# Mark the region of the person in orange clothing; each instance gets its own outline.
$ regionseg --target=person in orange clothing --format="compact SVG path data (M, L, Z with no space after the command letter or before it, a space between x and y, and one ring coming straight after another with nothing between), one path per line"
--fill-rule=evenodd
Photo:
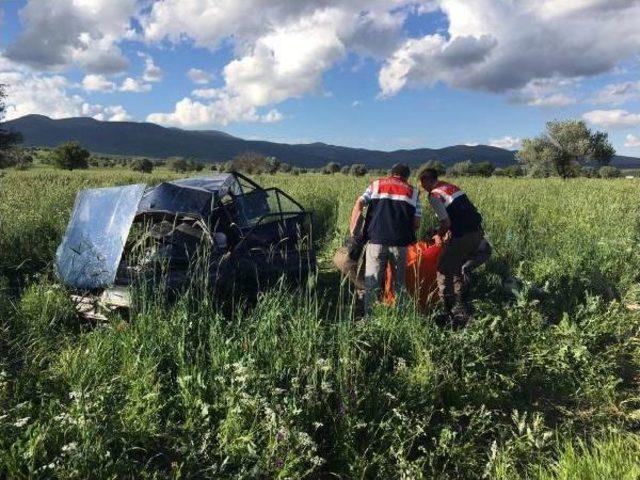
M463 297L465 289L465 281L462 268L466 261L474 256L481 245L483 239L482 226L482 217L465 193L457 186L438 179L438 172L434 169L428 168L419 173L419 180L422 187L428 193L429 203L439 221L439 228L433 240L443 248L438 262L437 279L439 293L444 303L446 313L454 323L464 323L468 320L469 316Z

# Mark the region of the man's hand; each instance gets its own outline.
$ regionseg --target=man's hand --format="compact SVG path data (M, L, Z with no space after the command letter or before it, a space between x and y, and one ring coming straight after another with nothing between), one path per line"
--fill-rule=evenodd
M435 234L433 237L433 240L436 246L442 246L444 243L443 239L439 234Z

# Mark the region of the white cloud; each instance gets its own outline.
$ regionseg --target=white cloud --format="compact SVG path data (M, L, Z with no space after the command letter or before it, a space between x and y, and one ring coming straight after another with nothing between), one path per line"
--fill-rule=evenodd
M157 82L161 81L163 76L163 72L160 68L156 66L151 56L148 55L142 52L138 52L140 57L144 58L145 62L145 69L142 77L144 81L149 82Z
M83 103L81 110L83 116L89 116L97 120L104 121L130 121L132 118L121 105L116 105L104 107L104 106L97 104L93 104Z
M29 0L19 13L21 23L23 28L16 41L8 46L6 55L13 60L37 69L50 70L62 69L75 65L91 73L109 74L124 71L128 66L129 62L117 45L118 41L131 35L130 19L137 11L136 0L52 0L45 3L40 0Z
M362 106L363 102L359 100L354 100L351 105L355 108L355 107L359 107Z
M566 91L569 88L576 82L569 80L553 78L547 79L533 80L520 89L510 92L508 99L512 103L543 107L560 107L570 105L576 103L577 99Z
M168 40L172 42L192 41L198 46L214 49L225 39L232 38L238 56L223 68L224 85L221 89L201 89L192 91L192 96L212 101L205 103L184 99L169 116L153 117L174 122L186 121L185 126L205 112L212 121L225 122L248 118L252 121L262 121L255 109L276 104L290 98L298 98L308 94L323 94L322 77L324 73L346 57L349 50L362 55L383 58L394 50L402 41L402 26L407 14L407 7L427 2L408 0L353 0L349 2L334 0L299 0L295 2L288 0L168 0L154 4L148 17L142 20L146 39L150 41ZM260 15L246 15L256 11L260 11Z
M593 100L594 103L603 104L620 105L627 102L640 99L640 81L630 82L627 82L615 84L610 84L606 86L596 94Z
M152 87L150 84L142 82L136 79L130 77L126 77L123 81L120 87L119 86L119 91L126 92L132 92L139 93L146 92L150 91Z
M345 12L336 8L314 9L311 14L273 27L265 34L257 38L253 44L246 46L244 55L228 63L223 71L225 85L220 89L202 89L193 91L193 96L210 100L207 104L186 98L177 103L174 112L167 114L151 114L152 121L161 123L186 126L213 124L225 125L237 121L272 121L282 119L268 113L264 116L257 114L257 108L269 106L290 98L297 98L312 92L321 93L321 81L323 73L346 54L346 48L337 30L338 26L345 24Z
M208 89L197 89L192 91L191 94L192 96L204 99L207 99L218 98L220 94L220 89L210 88Z
M284 118L283 114L276 109L272 109L260 118L263 123L275 123L280 122Z
M226 125L232 122L244 121L248 121L252 122L259 121L259 117L255 109L238 100L237 97L233 99L221 93L220 97L214 102L207 104L198 101L194 101L189 98L184 98L176 103L174 111L170 113L153 113L147 116L148 122L158 123L164 125L186 127L196 127L210 125Z
M640 31L637 27L637 20L640 16L640 3L636 0L572 0L559 2L554 0L439 0L439 5L448 18L448 35L427 35L418 39L408 39L386 62L379 74L381 93L385 97L395 94L405 87L430 86L439 81L457 88L476 89L501 93L523 88L533 80L590 76L611 70L621 61L636 55L640 49ZM542 100L536 104L563 104L569 102L569 97L553 96ZM444 57L451 48L453 57L449 62Z
M278 26L271 32L257 40L255 44L246 55L229 63L224 69L224 77L228 91L244 98L253 106L262 106L301 96L307 93L318 91L322 74L336 61L344 56L346 52L345 47L336 33L336 24L341 24L343 12L336 9L315 11L311 16L302 18L290 24Z
M39 114L48 116L52 118L64 118L82 116L98 116L103 119L117 121L131 118L121 105L105 107L88 103L82 96L68 92L73 87L66 78L60 75L43 75L31 73L22 69L0 71L0 82L7 85L6 112L6 119L10 120L30 114ZM0 70L5 64L0 56Z
M400 32L408 7L434 2L425 0L352 0L348 2L338 0L166 0L153 4L149 14L141 20L147 40L157 42L167 39L176 43L190 38L197 46L216 49L223 40L233 37L241 49L253 44L259 38L269 33L273 26L282 26L313 15L317 11L329 9L339 10L345 14L345 21L335 26L341 37L349 38L356 49L362 49L378 54L382 52L387 53L394 42L400 40Z
M194 83L201 85L208 84L213 80L214 76L213 74L200 69L195 68L191 68L187 73L187 77Z
M640 147L640 137L637 136L632 134L628 134L626 137L626 141L624 145L626 147L634 148L639 147Z
M493 139L489 141L489 145L495 147L501 148L509 150L515 150L521 148L522 144L522 139L518 137L507 136L497 139Z
M626 128L638 126L640 125L640 114L631 113L625 110L619 109L613 109L611 110L594 110L586 113L582 116L586 121L598 127L615 129L620 128Z
M95 74L91 74L85 76L82 82L83 88L88 91L113 92L115 88L115 84L107 79L102 75Z
M473 65L484 61L497 44L497 40L490 35L475 36L463 36L449 40L439 34L425 36L420 39L410 39L399 49L392 56L381 69L379 76L382 97L388 97L396 94L406 86L431 86L440 81L447 83L455 83L465 76L468 68Z
M260 114L256 108L244 101L241 97L231 96L222 89L208 91L209 98L213 100L206 104L186 97L176 103L174 111L170 113L153 113L147 116L147 121L164 125L191 128L218 125L224 126L234 122L254 122L273 123L284 119L283 115L277 110L273 109L264 114Z

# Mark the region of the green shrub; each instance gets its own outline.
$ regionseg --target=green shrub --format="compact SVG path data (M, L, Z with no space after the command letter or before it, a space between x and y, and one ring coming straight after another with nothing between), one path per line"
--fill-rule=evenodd
M58 168L66 170L83 169L88 169L88 160L90 156L90 152L87 150L82 148L78 142L67 142L57 146L53 153L53 165Z
M154 163L146 158L141 158L143 159L137 158L139 159L134 159L131 163L131 170L144 173L151 173L154 167Z
M607 165L608 166L602 166L598 171L598 175L602 178L617 178L621 176L621 173L619 169L615 167Z

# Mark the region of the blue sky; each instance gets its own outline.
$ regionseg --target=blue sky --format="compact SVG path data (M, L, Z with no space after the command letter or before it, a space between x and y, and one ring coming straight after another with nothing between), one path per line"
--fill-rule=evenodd
M520 139L538 134L549 119L582 118L591 126L608 132L619 153L640 156L640 2L636 0L520 0L354 0L339 2L331 0L85 0L6 0L0 3L0 82L8 85L8 119L35 112L58 118L83 115L105 120L149 121L188 129L218 129L246 138L296 143L321 142L384 150L482 143L517 149Z

